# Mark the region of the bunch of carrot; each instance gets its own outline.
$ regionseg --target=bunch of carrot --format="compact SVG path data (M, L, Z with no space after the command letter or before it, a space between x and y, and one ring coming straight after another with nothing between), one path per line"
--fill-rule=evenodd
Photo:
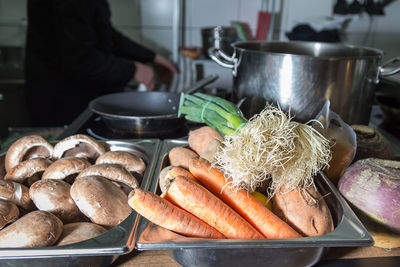
M278 238L298 238L302 236L244 190L233 190L228 186L223 173L214 167L206 160L199 157L191 160L188 172L182 172L173 168L170 174L173 178L169 188L161 196L139 189L134 189L129 196L128 204L141 215L154 223L172 231L191 237L196 237L218 239L224 238L243 239Z

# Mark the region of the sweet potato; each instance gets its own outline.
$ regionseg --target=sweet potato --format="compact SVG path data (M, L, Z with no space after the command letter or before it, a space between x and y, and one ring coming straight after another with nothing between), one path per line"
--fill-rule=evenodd
M221 145L222 145L221 141L217 139L214 139L210 141L207 146L206 149L200 156L201 157L209 161L210 162L212 162L214 158L214 156L218 150Z
M189 163L190 159L197 157L198 157L197 153L196 153L192 150L188 148L182 147L174 147L169 151L168 156L170 163L170 165L180 167L187 169L189 168Z
M287 192L284 186L274 196L272 200L273 204L273 212L286 222L299 233L305 236L319 236L324 235L332 231L334 227L332 217L329 209L325 201L319 192L314 189L314 187L310 186L303 190L294 190Z
M221 141L223 140L223 138L217 131L212 128L208 126L203 126L203 127L190 131L189 134L188 140L190 148L200 155L206 150L208 145L211 140L217 139Z

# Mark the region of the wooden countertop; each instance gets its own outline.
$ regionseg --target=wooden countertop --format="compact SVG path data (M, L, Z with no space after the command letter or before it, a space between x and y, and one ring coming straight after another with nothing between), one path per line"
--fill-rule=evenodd
M134 251L133 253L119 257L112 266L126 267L130 266L141 267L176 267L181 265L176 262L173 258L168 255L168 252L164 251L146 251L140 252ZM328 253L324 259L335 259L358 258L379 257L400 256L400 248L393 249L389 250L375 247L357 247L353 248L331 248Z

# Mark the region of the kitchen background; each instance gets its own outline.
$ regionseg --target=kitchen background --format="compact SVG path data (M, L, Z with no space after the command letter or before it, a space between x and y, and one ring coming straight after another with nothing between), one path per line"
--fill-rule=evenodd
M180 39L179 46L191 46L202 47L201 29L218 25L229 26L233 20L249 24L252 35L255 35L257 24L257 15L262 5L262 0L109 0L112 12L112 21L117 28L131 38L163 54L171 57L174 46L173 34L174 8L178 2L181 7ZM343 24L342 42L379 48L386 52L384 60L400 55L400 1L385 1L391 3L384 8L384 15L378 16L370 16L364 12L358 15L344 16L332 15L337 0L275 0L267 1L267 9L276 14L272 39L277 40L288 40L286 33L291 31L298 24L310 22L315 22L320 26L325 23L330 22L327 17L336 21L348 18L347 23ZM0 102L0 137L6 133L9 126L22 126L27 124L26 117L26 111L23 100L23 56L27 23L26 18L26 0L0 0ZM204 65L204 75L208 73L218 73L220 77L216 86L231 88L232 79L230 70L221 68L215 63L209 60L199 59L198 63ZM347 0L350 5L355 0Z

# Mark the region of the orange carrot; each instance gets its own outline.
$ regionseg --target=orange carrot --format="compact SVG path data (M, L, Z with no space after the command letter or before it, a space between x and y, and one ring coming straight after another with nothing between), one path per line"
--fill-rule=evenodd
M186 210L210 225L226 236L228 238L245 239L266 238L237 213L220 199L198 183L191 179L183 176L177 176L172 182L164 197L174 203Z
M212 227L181 208L177 207L168 201L150 192L136 188L128 195L128 204L137 212L150 221L172 231L191 237L196 237L218 239L222 239L226 237Z
M268 238L299 238L302 236L277 216L244 190L240 189L236 190L231 189L227 184L224 173L216 168L212 167L209 162L201 158L196 158L190 161L189 167L190 171L199 182L216 195L235 210L249 222L259 231L264 234Z

